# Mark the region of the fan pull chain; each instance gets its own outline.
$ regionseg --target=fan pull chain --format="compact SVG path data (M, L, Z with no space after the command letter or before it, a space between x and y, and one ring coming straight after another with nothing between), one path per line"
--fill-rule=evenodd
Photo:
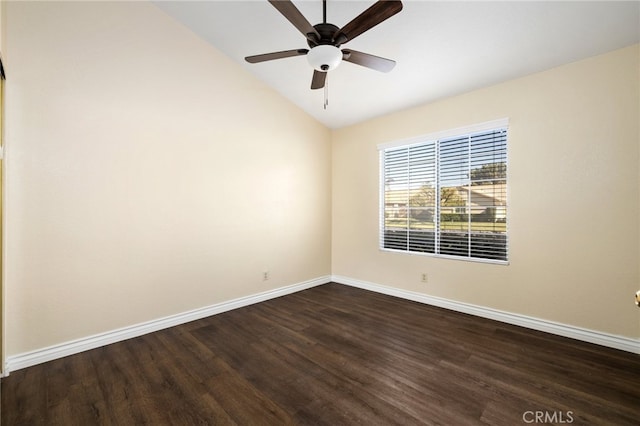
M328 93L329 79L329 75L328 72L325 78L324 93L324 110L326 110L329 102L328 101Z

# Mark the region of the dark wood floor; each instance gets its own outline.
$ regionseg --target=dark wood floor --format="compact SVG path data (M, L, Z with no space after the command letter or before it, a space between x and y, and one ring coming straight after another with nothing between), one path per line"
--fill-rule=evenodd
M330 284L18 371L2 380L2 425L203 425L207 424L270 425L298 424L329 425L390 425L435 424L454 425L477 424L504 425L552 423L561 424L638 425L640 414L640 356L336 284Z

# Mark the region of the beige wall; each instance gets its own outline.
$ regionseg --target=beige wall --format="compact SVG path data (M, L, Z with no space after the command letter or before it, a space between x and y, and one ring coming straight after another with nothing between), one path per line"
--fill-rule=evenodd
M4 321L4 268L0 267L0 373L4 374L5 364L5 344ZM4 61L5 46L4 41L5 15L4 11L6 2L0 1L0 57ZM3 213L4 195L0 194L0 266L4 264L4 249L2 231L4 227L4 215ZM0 145L4 145L4 93L0 94L0 121ZM0 192L3 193L4 183L4 166L0 172ZM2 93L4 90L4 82L2 82Z
M640 207L638 46L402 112L331 133L152 5L134 2L98 3L8 3L2 17L7 19L3 54L8 69L6 121L6 354L10 356L330 274L334 274L629 337L640 337L640 320L631 298L639 284ZM378 250L378 160L376 144L504 117L511 118L509 158L511 263L502 266L387 253ZM429 284L420 283L421 272L429 273ZM261 281L265 269L272 273L269 282Z
M639 310L634 306L632 297L639 284L639 105L639 46L634 46L604 55L366 122L333 132L333 179L332 270L333 274L580 327L633 338L640 337ZM510 119L508 164L510 264L505 266L383 252L378 249L378 192L379 170L377 144L488 121L506 117ZM428 273L428 284L420 283L421 272Z
M330 274L330 132L151 4L135 2L93 3L10 2L6 6L6 63L12 74L7 83L7 163L6 308L7 356L25 352ZM262 272L269 269L272 279L262 282Z

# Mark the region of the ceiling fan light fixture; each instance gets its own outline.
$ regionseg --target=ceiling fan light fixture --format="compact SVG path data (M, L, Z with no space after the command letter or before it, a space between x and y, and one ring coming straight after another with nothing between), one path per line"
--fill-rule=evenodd
M331 45L319 45L312 48L307 54L307 59L309 63L316 71L327 72L338 67L342 60L343 54L339 48Z

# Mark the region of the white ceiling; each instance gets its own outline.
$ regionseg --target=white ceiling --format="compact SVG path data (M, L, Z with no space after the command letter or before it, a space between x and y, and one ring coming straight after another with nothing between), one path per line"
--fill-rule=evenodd
M267 0L203 1L161 1L154 3L329 128L339 128L392 112L540 71L640 42L640 2L587 1L549 2L504 1L500 2L470 1L405 1L401 12L348 43L344 47L396 60L397 65L389 74L382 73L346 62L329 74L329 107L323 110L324 90L310 90L312 70L303 56L253 64L244 62L244 56L307 47L305 38ZM341 27L370 6L374 1L327 0L327 21ZM294 0L294 3L312 25L322 21L322 4L320 0Z

